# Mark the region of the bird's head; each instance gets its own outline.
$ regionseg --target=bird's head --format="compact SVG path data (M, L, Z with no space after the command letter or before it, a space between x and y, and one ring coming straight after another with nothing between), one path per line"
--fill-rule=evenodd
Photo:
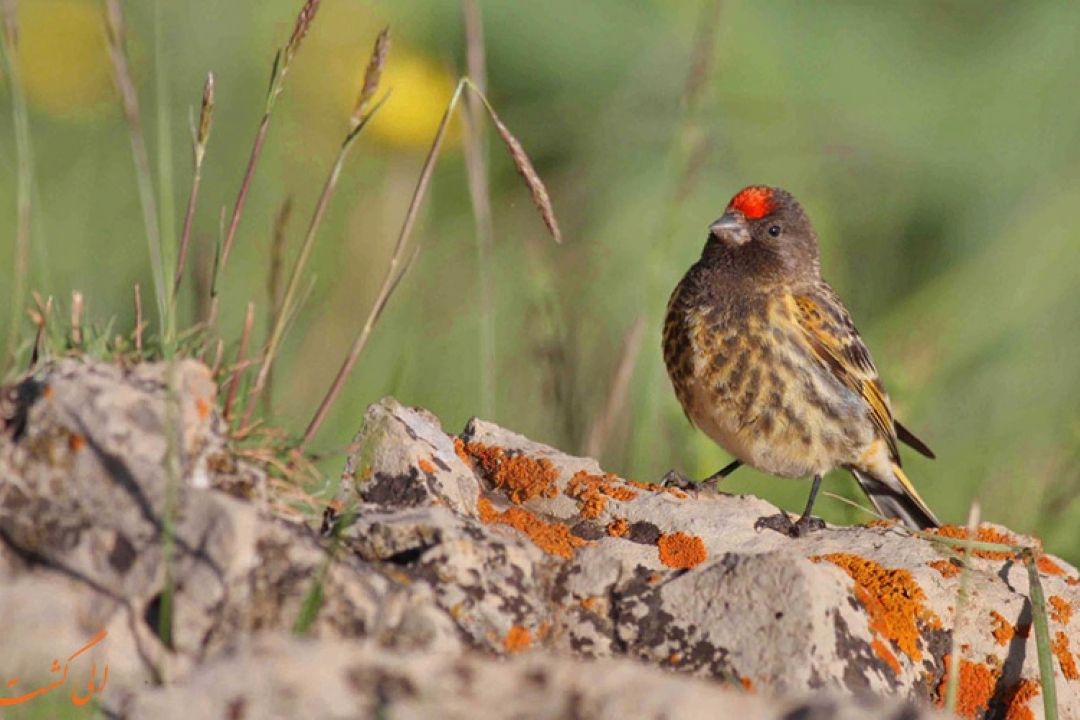
M779 273L785 276L814 275L818 273L818 244L816 234L803 208L791 194L782 189L761 185L753 185L740 190L728 204L723 215L709 226L710 235L707 250L711 244L726 256L743 261L736 263L752 271Z

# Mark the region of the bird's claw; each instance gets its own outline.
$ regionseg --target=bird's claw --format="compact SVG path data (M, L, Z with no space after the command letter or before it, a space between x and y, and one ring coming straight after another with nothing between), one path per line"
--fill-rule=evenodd
M775 515L761 517L755 523L755 530L770 529L792 538L799 538L816 531L824 529L826 525L822 519L810 516L804 516L793 522L786 513L781 512Z
M675 488L686 491L697 489L698 484L679 471L672 469L667 472L661 479L660 484L666 488Z

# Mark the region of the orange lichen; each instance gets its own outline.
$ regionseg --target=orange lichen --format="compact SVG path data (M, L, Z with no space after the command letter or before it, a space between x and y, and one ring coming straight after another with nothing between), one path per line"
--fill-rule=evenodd
M1056 563L1047 556L1041 554L1036 561L1037 568L1044 574L1057 576L1064 575L1063 569Z
M487 498L482 497L478 500L477 509L481 521L490 524L501 524L510 526L525 534L533 543L546 552L568 559L572 557L577 548L586 545L586 541L571 534L569 528L559 523L549 523L520 508L514 507L498 512Z
M69 450L74 453L80 451L86 444L86 439L81 434L73 433L68 436L68 442Z
M661 562L668 567L684 569L695 567L707 559L707 552L704 542L700 537L680 532L669 534L662 534L658 540L659 557Z
M678 663L682 657L680 653L673 653L667 658L668 663L673 665Z
M926 595L907 569L889 569L875 562L852 554L834 553L810 558L816 562L828 561L843 569L855 582L854 594L867 611L870 628L889 640L913 661L918 662L922 660L922 652L919 647L918 620L933 628L942 626L939 617L925 606Z
M985 664L978 664L962 658L960 662L960 673L957 696L956 713L959 717L972 719L980 717L988 707L1000 675L1000 671ZM950 655L946 654L944 660L946 671L937 689L936 704L941 708L944 704L949 679Z
M579 601L581 607L585 610L591 612L595 612L600 599L598 596L587 596Z
M1080 577L1068 577L1065 582L1071 586L1075 586L1080 585Z
M54 391L52 386L47 384L42 389L42 397L45 399L50 399L53 397Z
M1029 706L1032 700L1040 694L1041 690L1040 684L1037 680L1029 679L1022 679L1007 690L1004 701L1006 707L1005 720L1035 720L1035 715Z
M948 578L956 576L961 570L962 567L947 560L938 560L927 563L930 567L938 571L943 577Z
M418 461L418 465L421 471L427 474L432 474L435 472L435 468L433 464L426 459L421 459Z
M1060 631L1056 633L1054 640L1051 645L1051 650L1057 658L1063 675L1067 680L1075 680L1080 679L1080 669L1078 669L1075 659L1070 650L1069 641L1067 636L1064 632Z
M501 448L476 442L462 443L458 438L455 442L455 448L459 455L469 459L471 463L475 463L497 488L506 490L509 498L514 504L520 504L536 497L554 498L557 494L559 471L551 461L545 458L536 459L523 455L513 455Z
M455 437L453 441L455 452L462 461L468 466L472 467L473 463L471 458L465 448L465 442L459 437Z
M668 494L679 499L688 499L687 493L678 488L672 487L667 487L659 483L651 483L630 479L623 479L624 483L640 490L656 493L661 493Z
M1054 595L1047 598L1051 608L1051 616L1056 622L1067 625L1070 621L1073 613L1073 608L1071 603L1061 596Z
M504 648L507 652L514 653L520 652L527 649L532 641L531 635L527 629L519 625L513 625L507 633L503 640L503 644Z
M211 409L211 403L205 398L200 397L196 399L196 411L200 420L204 420L209 417Z
M1009 643L1016 633L1016 630L1008 620L994 610L990 612L994 625L992 633L998 645L1004 646Z
M606 526L606 531L609 536L616 537L624 537L628 535L630 530L630 524L625 517L616 517Z
M881 659L893 670L894 674L899 675L901 671L901 667L898 660L885 643L875 637L871 643L871 647L875 654Z
M573 475L566 487L565 494L579 501L579 509L582 517L590 519L598 518L603 512L606 506L608 498L623 501L634 500L637 496L637 492L627 487L614 474L597 475L581 470Z
M739 678L740 683L745 690L751 693L755 691L754 684L751 678L743 676Z
M888 529L897 526L900 522L896 519L889 519L879 518L866 523L864 527L871 528L879 528Z
M980 525L976 533L976 541L1007 545L1017 545L1017 539L1009 533L1005 533L987 525ZM969 533L967 528L953 525L947 525L928 531L941 536L956 539L969 539ZM973 550L971 554L980 558L994 560L1006 560L1015 556L1015 552L984 550Z

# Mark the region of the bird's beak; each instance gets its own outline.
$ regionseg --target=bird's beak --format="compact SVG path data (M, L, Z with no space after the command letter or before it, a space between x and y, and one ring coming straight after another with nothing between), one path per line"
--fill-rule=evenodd
M709 226L711 235L724 243L735 246L743 245L751 239L744 216L739 211L728 211Z

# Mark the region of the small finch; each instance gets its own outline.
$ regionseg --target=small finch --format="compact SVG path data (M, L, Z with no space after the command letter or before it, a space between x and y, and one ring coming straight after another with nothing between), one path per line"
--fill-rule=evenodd
M760 519L758 525L797 536L824 525L810 514L824 474L839 467L849 470L880 514L919 529L940 525L902 470L897 440L932 458L931 449L893 418L890 402L868 350L839 297L820 274L818 240L806 213L790 193L777 188L751 185L734 196L722 216L711 225L702 255L678 284L669 301L663 332L663 355L675 392L690 421L737 459L705 481L717 481L744 463L767 473L790 478L813 478L804 513L794 524L786 514Z

